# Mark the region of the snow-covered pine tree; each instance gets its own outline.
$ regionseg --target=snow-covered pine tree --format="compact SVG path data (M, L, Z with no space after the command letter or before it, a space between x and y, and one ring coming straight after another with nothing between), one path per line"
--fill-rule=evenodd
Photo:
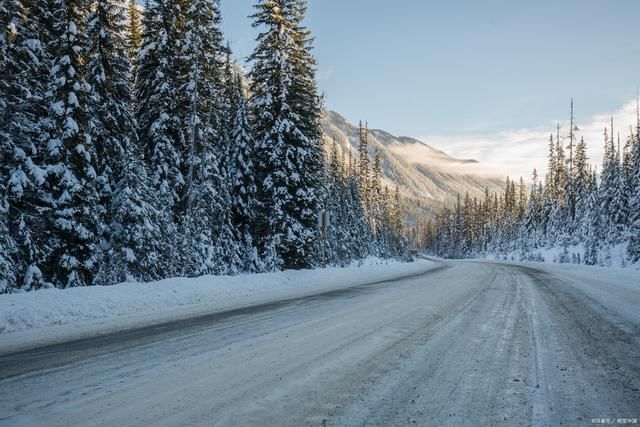
M576 137L575 132L579 129L575 123L574 112L574 103L572 98L571 103L570 125L568 139L568 144L565 148L569 150L569 155L566 161L566 177L565 188L567 217L566 221L569 228L568 233L572 234L574 225L576 204L575 183L575 143Z
M551 226L553 238L553 245L566 245L571 243L570 241L573 227L570 209L569 190L570 192L571 184L569 173L569 159L566 158L564 149L560 135L560 125L558 124L556 130L556 163L554 173L555 180L554 185L556 196L556 200L551 215Z
M547 173L545 179L545 197L551 201L555 201L556 197L555 185L556 179L555 175L557 162L556 157L556 150L554 141L552 133L549 139L548 160Z
M55 35L51 47L54 60L47 97L50 114L47 124L48 140L43 162L47 172L45 181L42 186L42 199L48 210L44 216L46 220L46 261L43 265L44 276L47 281L61 287L92 285L95 270L98 238L101 228L98 204L99 199L93 144L89 130L87 107L92 88L86 81L85 59L90 46L86 32L89 4L81 0L55 0L53 4L54 31Z
M515 248L516 232L518 224L518 198L515 184L515 180L511 180L508 184L505 193L504 223L502 227L503 237L503 243L502 248L505 253L509 252Z
M315 211L307 220L307 227L313 227L314 220L317 228L317 214L322 209L321 202L325 197L327 177L326 160L322 127L320 122L323 115L323 98L318 92L316 72L317 62L312 53L314 39L308 28L304 25L304 21L308 7L308 0L296 0L289 3L289 14L295 25L293 35L293 52L291 58L294 65L294 72L290 94L291 98L290 104L294 113L300 120L299 126L308 141L303 148L304 153L302 157L304 164L300 181L308 183L305 187L305 195L301 198L303 211Z
M259 196L261 211L256 229L261 250L268 268L305 268L318 264L320 249L320 238L317 223L323 187L323 157L319 126L319 111L314 71L308 38L301 26L307 3L301 0L261 0L255 5L254 26L264 30L257 36L257 46L250 57L252 64L251 76L252 112L255 119L255 136L257 143L257 171ZM267 259L266 252L276 255L274 259Z
M330 263L334 265L344 265L351 260L350 247L350 243L351 237L349 229L349 209L347 196L348 190L346 186L345 177L342 164L338 152L338 146L335 139L331 145L328 162L327 185L327 191L325 205L330 213L331 217L331 226L328 230L328 258Z
M487 249L487 245L489 241L489 225L493 220L493 212L491 202L491 195L489 189L485 187L483 200L482 201L482 215L480 216L481 222L480 232L481 236L480 238L479 247L480 251L484 253Z
M483 226L485 219L485 209L483 205L481 200L476 196L474 196L473 201L474 220L473 231L474 239L472 248L472 252L475 254L481 253L482 247L482 234Z
M585 211L583 215L582 229L581 233L583 237L585 245L585 250L583 258L585 264L590 265L596 265L598 262L598 252L602 241L600 207L598 197L598 191L595 189L588 194L585 206Z
M528 239L527 246L531 248L537 248L539 244L543 206L543 194L541 190L542 183L538 183L538 174L536 169L534 169L532 177L532 184L531 191L529 195L529 200L522 224L524 229L526 238Z
M17 248L11 235L9 234L7 213L8 209L7 190L5 185L6 181L3 178L0 182L0 294L10 292L17 287L15 259L17 254Z
M621 243L624 236L625 227L628 217L626 207L626 201L624 193L624 178L621 169L618 153L614 144L613 129L613 118L611 124L611 134L608 136L605 129L605 147L601 178L600 193L600 208L603 218L602 220L605 225L604 236L608 244L616 244Z
M552 135L549 143L556 146L550 148L549 157L549 169L547 177L546 193L545 198L545 232L548 246L552 247L559 244L563 245L567 244L571 234L571 222L568 201L566 196L568 185L568 169L563 146L561 142L560 133L560 125L557 124L555 142Z
M370 176L370 164L368 148L368 126L363 127L362 122L359 122L359 134L358 155L359 159L358 168L358 180L361 198L365 215L369 216L370 182L369 184Z
M172 213L175 220L184 210L183 201L184 197L186 168L182 155L185 151L186 144L183 132L181 118L186 107L177 103L185 98L178 96L181 84L179 80L180 74L178 68L181 63L178 57L178 39L179 35L174 16L173 0L147 0L143 16L143 39L137 62L137 72L135 89L136 111L139 139L150 173L153 188L157 191L162 202ZM176 242L167 242L168 245L176 246Z
M396 185L393 198L390 202L389 215L389 226L391 234L391 249L393 256L400 257L405 256L407 251L407 242L403 227L400 190L398 185Z
M555 144L553 138L553 134L551 134L549 141L548 160L547 173L545 177L545 181L543 195L543 208L541 221L542 233L546 245L552 245L555 237L551 222L553 209L557 199L557 194L555 186L556 179L554 175L555 172L556 158Z
M48 2L44 0L0 0L0 7L0 83L0 181L5 183L5 219L11 240L15 242L18 252L14 258L16 286L24 290L41 287L39 266L43 263L44 229L40 216L41 205L39 187L43 183L45 172L40 166L42 154L46 141L42 125L48 115L44 97L49 78L50 60L48 46L51 40L51 31L52 20Z
M257 191L255 180L255 160L254 156L255 142L251 125L249 119L249 112L242 77L236 73L233 83L233 91L231 111L233 114L230 133L231 153L231 169L232 219L236 235L236 240L240 246L241 262L241 270L249 272L257 272L263 269L254 240L254 229L255 217L258 210Z
M237 112L238 105L240 100L238 97L242 95L245 99L245 104L247 104L243 75L241 71L236 69L235 65L231 57L232 49L228 41L225 48L225 54L221 76L220 85L221 83L220 100L222 103L221 109L222 130L223 134L226 139L226 154L222 157L230 157L234 150L232 138ZM233 173L234 165L229 165L226 167L229 181ZM238 77L240 81L238 86ZM246 108L248 110L248 104Z
M561 141L560 134L560 126L558 123L556 130L556 139L555 158L556 162L553 175L554 179L554 184L557 200L560 203L566 203L566 193L568 174L564 148Z
M469 256L473 250L475 231L474 233L475 221L475 211L472 198L468 191L465 194L463 205L463 215L464 221L463 234L465 238L464 247L462 248L462 252L465 256Z
M527 207L527 193L526 188L522 175L519 180L518 188L517 203L517 216L518 220L522 219L526 211Z
M640 111L639 113L631 156L632 171L633 177L630 183L629 212L629 236L627 250L627 258L633 263L640 261Z
M88 134L91 139L91 155L94 159L97 175L97 188L99 195L99 207L104 226L101 230L101 249L107 257L111 250L109 241L111 233L109 228L113 213L110 209L112 194L118 181L122 179L120 175L132 151L129 146L135 143L135 122L131 108L132 103L131 92L131 67L128 56L126 36L127 21L126 10L122 1L116 0L94 0L88 22L87 32L90 46L86 60L86 79L92 90L84 108L88 114Z
M588 164L587 150L584 138L581 138L576 147L574 166L574 179L573 186L575 194L575 222L577 227L582 224L588 201L590 191L589 191L591 176L589 162ZM579 228L575 230L579 233Z
M134 76L135 74L135 65L142 43L143 32L140 14L136 0L128 0L127 11L128 15L127 36L127 49L130 63L134 65Z
M348 221L348 228L351 242L349 251L351 259L361 259L371 254L372 248L372 232L369 223L367 219L361 192L359 173L356 160L350 150L349 152L348 170L345 182L347 193L346 193Z
M452 241L453 249L452 253L454 257L459 258L463 257L463 248L465 244L464 237L464 220L463 207L462 200L460 194L457 195L456 203L454 209L454 217L452 225L453 227L453 239Z
M384 197L382 183L382 159L380 151L376 149L374 156L374 161L369 181L370 187L368 191L369 197L369 214L373 232L378 239L381 240L383 236L380 234L383 223L384 213L384 204L387 200ZM377 244L382 245L380 240Z
M113 284L125 281L149 281L168 277L172 272L167 270L166 264L170 255L166 243L169 239L166 234L172 230L170 214L160 203L155 191L151 189L148 175L143 161L136 145L129 144L125 146L125 157L117 175L119 179L115 184L108 208L110 215L108 256L105 257L96 280L97 284Z
M376 233L378 252L379 256L386 258L393 257L391 227L391 205L392 201L390 192L388 186L385 185L381 192L379 207L379 222L378 229Z
M632 129L625 143L622 153L622 172L624 179L624 184L627 200L631 197L631 192L634 187L635 189L634 158L634 147L636 139Z
M194 0L186 7L185 24L185 38L181 52L185 73L181 79L185 82L182 91L186 98L187 111L184 122L187 147L182 157L188 166L186 185L186 206L182 218L185 234L185 253L191 251L184 274L191 275L236 273L241 263L231 221L232 204L227 174L222 162L229 153L225 125L222 81L224 50L222 43L221 18L218 0Z

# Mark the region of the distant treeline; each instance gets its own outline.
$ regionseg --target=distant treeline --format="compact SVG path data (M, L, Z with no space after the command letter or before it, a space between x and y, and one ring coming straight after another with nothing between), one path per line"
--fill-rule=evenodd
M467 195L453 206L442 211L433 222L428 224L423 243L427 250L442 257L459 258L494 255L517 260L542 260L545 249L560 248L556 261L607 265L612 263L612 248L617 247L624 251L622 262L637 263L640 259L640 117L635 130L622 145L619 137L614 139L613 118L610 129L604 129L604 157L600 174L589 164L585 139L576 140L572 101L571 122L568 135L561 136L559 127L549 141L548 171L543 181L534 169L532 186L528 193L522 179L517 183L507 178L504 194L490 194L488 190L480 200Z

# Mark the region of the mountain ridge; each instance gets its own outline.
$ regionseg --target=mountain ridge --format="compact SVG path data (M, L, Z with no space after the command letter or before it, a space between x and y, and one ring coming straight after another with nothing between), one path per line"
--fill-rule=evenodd
M473 196L482 196L486 187L491 191L502 191L503 177L480 172L482 164L474 159L459 159L418 139L405 136L396 136L382 129L373 128L369 132L369 155L372 159L376 150L380 151L383 164L383 183L391 187L398 185L403 198L403 204L409 223L415 223L431 218L444 206L451 205L459 195L463 196L467 192ZM322 127L326 137L326 143L330 144L335 141L340 151L345 157L350 150L355 157L358 152L359 128L335 111L327 111L322 120Z

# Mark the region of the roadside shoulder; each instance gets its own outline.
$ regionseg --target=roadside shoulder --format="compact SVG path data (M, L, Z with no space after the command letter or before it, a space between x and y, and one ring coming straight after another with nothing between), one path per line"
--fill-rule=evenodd
M196 278L175 278L149 283L126 283L105 287L101 286L60 290L52 289L0 296L0 353L6 353L56 343L174 321L202 315L315 294L377 282L391 281L399 278L421 274L442 267L440 263L422 259L409 263L369 259L346 267L232 276L204 276Z

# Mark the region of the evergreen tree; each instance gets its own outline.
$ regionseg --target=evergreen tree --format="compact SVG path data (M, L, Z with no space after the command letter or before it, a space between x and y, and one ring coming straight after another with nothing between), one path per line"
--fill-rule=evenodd
M46 217L46 260L43 271L46 280L60 287L91 285L97 258L97 245L100 229L98 203L96 164L88 123L89 119L87 108L92 89L86 81L85 57L90 46L86 31L89 8L86 2L78 0L56 0L53 4L56 36L51 47L54 59L47 96L50 114L47 124L48 136L47 149L43 157L47 173L43 186L42 200L47 207Z
M231 214L232 197L229 193L228 174L221 160L228 155L228 137L225 133L225 117L222 80L224 49L222 44L221 19L218 0L197 0L191 2L186 9L185 24L185 40L181 52L185 67L184 87L182 92L186 95L188 108L184 121L186 138L188 145L182 157L188 166L186 185L186 208L183 218L186 239L185 252L194 251L189 260L194 264L183 273L189 275L237 273L240 263L240 253L234 237Z
M588 265L596 265L598 262L598 249L600 246L602 237L601 234L600 224L601 218L597 194L597 191L591 191L587 199L586 210L584 217L582 234L584 237L585 246L584 263Z
M379 239L381 236L379 235L384 215L384 204L388 199L383 198L382 181L382 158L379 150L375 150L374 162L369 183L370 181L370 187L368 191L369 197L369 211L370 219L373 231Z
M570 208L567 196L568 180L567 163L563 146L561 142L560 133L560 125L558 123L556 131L555 145L553 159L550 154L549 165L551 169L550 175L554 181L550 184L550 198L547 202L545 215L546 219L546 233L548 246L553 246L557 244L566 245L571 233L569 229L571 228L570 212Z
M570 125L568 138L569 142L566 148L569 150L569 156L566 162L566 177L565 188L567 211L568 216L567 219L567 225L571 227L570 234L573 230L573 222L575 219L576 199L575 188L575 147L574 142L576 138L575 133L578 129L577 125L575 124L574 113L574 106L573 99L571 99L571 104Z
M327 198L325 205L331 216L331 225L328 230L328 258L330 263L334 265L344 265L351 260L350 247L349 219L347 189L342 165L339 157L337 144L334 140L329 153L328 170Z
M527 207L527 200L526 187L524 183L523 177L520 177L518 188L517 214L517 217L520 221L524 215L526 211Z
M306 196L301 199L303 204L302 209L319 209L325 188L322 183L326 182L326 168L323 135L320 121L323 114L322 98L318 93L316 73L317 61L312 54L313 46L313 38L310 31L303 24L308 6L308 0L293 0L283 2L283 6L294 25L292 35L292 52L290 58L294 68L291 84L289 105L299 121L299 126L307 140L302 147L304 154L301 158L303 163L301 182L306 183L305 190ZM314 218L309 218L308 227Z
M552 133L549 142L547 174L546 173L543 195L543 206L541 222L543 234L548 245L553 243L555 237L551 222L553 212L553 208L557 200L557 193L555 184L556 180L555 174L556 170L555 164L557 163L555 145Z
M403 224L402 219L401 198L399 186L396 185L393 199L391 204L390 213L390 226L394 241L394 255L402 255L406 250L407 241L404 238Z
M253 236L254 232L253 227L258 209L257 188L255 181L255 171L254 156L255 142L253 138L253 131L249 121L247 101L245 97L242 79L238 74L234 80L234 86L232 111L236 111L232 121L231 138L231 180L232 188L231 192L233 199L232 206L232 218L236 234L236 240L241 245L242 267L244 271L254 272L259 271L263 268L256 249Z
M391 227L392 218L391 220L392 201L390 192L388 186L385 185L381 193L381 200L379 208L380 212L379 216L380 216L379 224L377 233L377 243L379 256L387 258L388 257L394 256L393 251L393 237Z
M358 179L360 194L365 212L368 215L370 194L370 165L368 147L368 127L363 127L360 121L359 128L359 143L358 148L359 162Z
M528 240L528 246L531 247L536 248L540 241L540 237L543 208L543 194L541 186L538 181L537 169L534 169L532 179L532 185L529 200L523 221L523 227L526 237Z
M44 262L44 238L45 229L40 215L42 208L40 186L44 181L45 172L41 166L43 152L46 144L46 137L43 126L48 114L44 98L47 87L51 64L48 46L51 42L51 16L48 2L44 0L1 0L0 5L0 21L2 25L0 32L0 181L6 185L3 190L5 223L9 234L7 238L17 245L14 269L17 287L26 290L42 286L39 266Z
M554 185L557 201L561 203L566 203L567 174L567 169L564 149L560 137L560 126L558 123L556 134L556 147L555 151L556 157L556 162L553 174L554 180Z
M461 249L461 252L465 257L470 255L472 251L473 247L474 229L475 222L474 217L475 211L474 213L473 203L470 194L467 192L465 195L462 209L463 221L463 225L464 245Z
M128 41L127 46L128 50L129 60L131 64L135 64L142 44L143 31L141 22L140 13L136 0L128 0L128 33L127 31Z
M91 91L84 108L88 113L88 134L91 139L91 153L98 175L96 183L99 196L98 206L101 222L102 250L108 253L109 249L111 230L107 227L112 221L113 212L109 209L116 184L121 178L119 174L128 160L126 156L132 151L130 147L135 139L135 121L130 106L132 105L130 67L125 36L127 16L126 11L120 2L113 0L95 0L88 20L89 24L87 30L90 46L86 62L87 75L86 79Z
M16 279L14 259L17 253L17 248L9 232L7 225L7 218L8 202L6 199L6 187L3 185L5 181L0 181L0 294L9 292L16 287Z
M173 273L167 269L166 264L169 256L166 243L168 240L167 233L172 232L171 221L166 210L161 205L155 191L151 189L147 172L134 144L128 144L126 148L124 162L110 199L108 210L110 214L108 251L96 280L97 284L113 284L125 281L146 281L162 279Z
M181 117L187 109L185 105L180 105L180 101L184 101L184 96L178 96L181 85L179 68L182 62L178 56L179 49L178 40L180 36L174 17L174 10L171 0L147 1L143 17L143 43L136 62L138 67L135 86L136 112L139 140L149 169L153 188L157 191L162 202L173 214L175 222L184 210L185 175L188 168L182 154L186 151L186 144Z
M348 228L350 231L350 253L352 259L360 259L372 254L372 233L369 222L366 216L365 205L362 196L360 175L354 158L350 150L349 152L349 167L346 179L346 184L347 190L346 194L348 219L347 218Z
M253 65L250 75L252 83L252 111L255 118L255 135L257 142L257 167L258 187L261 213L257 228L261 250L269 268L306 268L318 263L320 238L317 221L322 195L322 173L324 166L318 119L319 107L313 65L310 61L309 44L301 25L307 3L300 0L262 0L255 5L256 13L252 16L255 26L264 29L257 37L258 44L250 58ZM275 257L267 258L267 252Z
M575 224L581 224L585 214L590 192L590 186L591 174L589 170L589 165L584 138L581 138L580 142L577 144L575 157L574 172L575 207Z
M629 243L627 247L627 256L629 260L633 263L637 263L640 259L640 221L637 214L638 201L635 201L636 210L634 212L633 222L631 222L630 228L630 232ZM637 199L637 196L634 197Z
M633 133L633 129L631 132L625 143L624 150L621 152L623 159L621 168L624 180L624 189L626 194L626 198L629 199L631 195L630 193L635 186L634 156L635 144L636 139Z
M605 129L605 150L603 162L603 168L601 177L600 198L601 213L603 216L603 223L607 225L603 235L609 244L614 244L621 243L623 238L625 225L627 221L626 202L624 194L624 178L622 174L617 151L614 143L613 132L613 120L612 118L611 129L611 135L608 137Z
M557 165L555 142L554 144L553 134L551 134L549 139L548 162L546 179L545 186L544 184L545 190L546 198L552 201L555 201L556 197L555 185L556 179L555 175L556 171L556 163Z
M637 123L635 139L632 150L631 161L633 178L630 183L629 212L629 242L627 248L627 257L633 263L640 261L640 114Z

